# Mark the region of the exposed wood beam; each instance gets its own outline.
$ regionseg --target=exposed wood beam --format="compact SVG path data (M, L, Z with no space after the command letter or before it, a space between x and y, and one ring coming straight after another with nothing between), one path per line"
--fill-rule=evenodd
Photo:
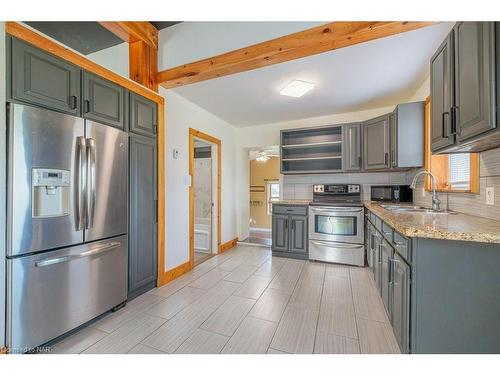
M417 29L431 25L436 22L391 22L334 22L271 40L202 60L165 70L159 72L157 76L157 83L166 88L171 88L255 69L329 51L385 37Z
M129 77L136 82L155 91L159 90L156 82L157 70L158 31L153 25L148 22L132 22L124 21L116 22L108 21L98 22L104 27L129 44Z
M137 41L129 44L129 77L136 82L155 91L158 91L158 86L156 81L157 71L157 49L153 48L143 41Z
M129 43L133 43L138 41L142 41L153 48L158 49L158 31L150 22L144 22L116 21L117 22L109 21L101 21L100 24L114 34L124 41Z

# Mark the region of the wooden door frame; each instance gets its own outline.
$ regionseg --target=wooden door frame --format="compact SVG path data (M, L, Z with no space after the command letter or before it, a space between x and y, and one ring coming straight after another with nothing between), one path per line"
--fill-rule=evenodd
M217 252L219 255L222 251L221 240L221 208L222 204L221 199L221 167L222 161L221 140L210 135L189 127L189 174L191 178L191 181L189 189L189 262L190 268L194 267L194 205L194 142L196 138L209 142L217 146Z

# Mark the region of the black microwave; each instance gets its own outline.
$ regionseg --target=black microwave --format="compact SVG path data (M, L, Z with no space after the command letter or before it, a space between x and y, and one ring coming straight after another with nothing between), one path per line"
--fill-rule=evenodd
M409 185L372 185L371 188L371 201L378 201L393 202L397 203L402 202L413 202L413 191Z

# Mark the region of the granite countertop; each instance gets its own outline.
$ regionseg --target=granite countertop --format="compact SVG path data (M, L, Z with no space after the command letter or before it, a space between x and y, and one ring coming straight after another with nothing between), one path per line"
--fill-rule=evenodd
M370 202L364 202L365 207L402 234L408 237L416 237L440 239L478 242L487 243L500 243L500 221L460 213L445 215L435 215L418 212L392 212L381 207L378 203Z
M280 199L279 201L275 201L274 204L293 205L309 205L311 202L311 200L299 199Z

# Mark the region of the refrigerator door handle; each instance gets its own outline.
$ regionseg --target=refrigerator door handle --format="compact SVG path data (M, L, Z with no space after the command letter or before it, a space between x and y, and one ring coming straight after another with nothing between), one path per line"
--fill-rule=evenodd
M86 142L84 136L78 136L77 139L77 168L76 177L77 181L76 186L76 224L77 230L83 230L85 223L85 215L84 215L87 178L86 171L87 167L86 154Z
M48 258L40 261L35 262L35 267L43 267L61 263L64 263L74 259L86 257L100 254L111 250L120 246L122 244L119 242L111 242L106 244L105 244L79 254L59 257L52 258Z
M89 229L93 228L95 210L96 192L96 141L92 138L87 138L87 171L88 173L87 178L88 182L87 195L87 215L86 228Z

